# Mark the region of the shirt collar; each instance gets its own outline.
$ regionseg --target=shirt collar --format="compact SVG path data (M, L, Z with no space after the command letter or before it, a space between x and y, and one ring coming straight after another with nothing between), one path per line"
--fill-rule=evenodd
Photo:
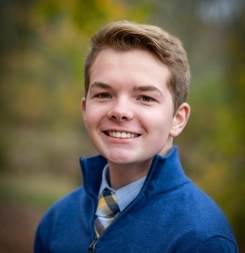
M109 171L108 164L104 167L102 174L102 179L98 197L104 189L107 188L115 192L118 204L120 211L123 211L136 197L139 193L145 181L146 177L146 176L123 187L117 190L112 189L109 185L108 183L107 176Z

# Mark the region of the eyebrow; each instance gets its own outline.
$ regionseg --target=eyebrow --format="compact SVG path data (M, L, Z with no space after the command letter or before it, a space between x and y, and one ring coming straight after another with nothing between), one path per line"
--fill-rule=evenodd
M133 87L133 91L156 91L161 95L163 95L161 91L156 87L151 85L143 85L139 86L135 86ZM101 82L96 81L90 85L90 88L96 88L111 89L111 86L109 84Z
M162 93L157 87L150 85L145 85L143 86L134 86L133 89L135 91L156 91L162 95Z
M90 85L90 88L98 88L111 89L111 86L109 84L101 82L96 82L98 81L95 82Z

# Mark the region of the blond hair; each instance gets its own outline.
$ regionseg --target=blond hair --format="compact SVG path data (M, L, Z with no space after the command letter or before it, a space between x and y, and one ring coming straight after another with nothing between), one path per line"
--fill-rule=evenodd
M109 48L124 51L126 50L139 49L145 50L151 53L167 66L170 72L170 77L167 84L172 96L174 111L175 112L182 103L186 101L187 97L190 79L190 73L187 55L180 40L160 28L155 26L135 23L127 21L119 21L110 23L104 27L91 38L91 47L86 58L84 71L85 79L85 93L87 94L90 82L90 69L99 53L104 49Z

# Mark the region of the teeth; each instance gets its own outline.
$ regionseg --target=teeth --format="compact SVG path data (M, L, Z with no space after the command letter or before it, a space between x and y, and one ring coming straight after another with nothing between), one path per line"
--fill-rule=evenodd
M123 132L109 131L108 134L109 136L117 138L133 138L137 137L137 134Z

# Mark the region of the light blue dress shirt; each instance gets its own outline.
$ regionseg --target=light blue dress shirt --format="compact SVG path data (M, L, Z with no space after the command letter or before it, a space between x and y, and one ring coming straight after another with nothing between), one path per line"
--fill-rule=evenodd
M120 211L123 211L136 197L139 193L145 181L146 177L146 176L123 187L117 190L112 189L109 185L108 182L107 177L108 179L109 172L108 163L103 170L102 176L102 180L98 197L104 189L107 188L115 192L118 204Z

